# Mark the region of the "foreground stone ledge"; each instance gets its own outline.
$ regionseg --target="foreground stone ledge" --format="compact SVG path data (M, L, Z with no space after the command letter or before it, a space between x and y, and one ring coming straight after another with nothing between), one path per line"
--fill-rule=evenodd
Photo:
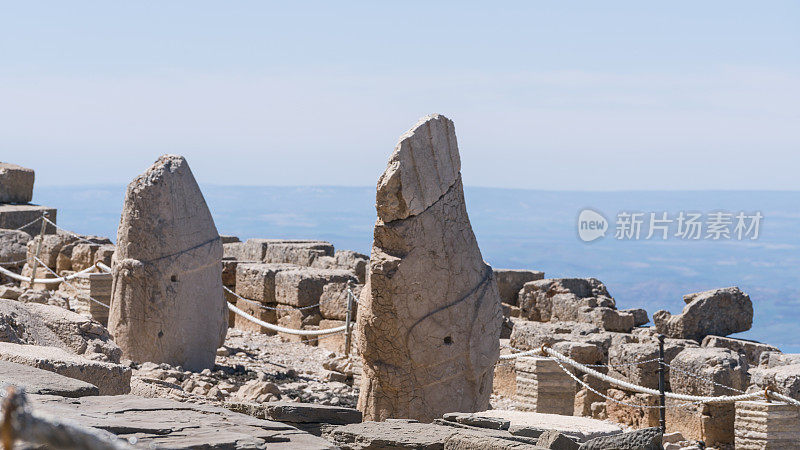
M78 399L65 399L60 397L30 395L31 407L36 411L79 422L83 425L109 431L123 438L135 437L144 448L151 446L162 449L208 448L219 449L332 449L336 447L326 441L285 424L233 412L223 408L164 399L146 398L128 395L85 397Z
M71 378L84 381L97 386L101 395L109 395L122 394L130 392L131 369L117 364L90 360L67 352L59 348L17 344L2 342L0 346L0 360L21 364L56 373Z
M95 386L86 382L60 375L56 373L8 361L0 361L0 386L9 385L24 389L27 394L53 395L71 398L99 395L99 389Z

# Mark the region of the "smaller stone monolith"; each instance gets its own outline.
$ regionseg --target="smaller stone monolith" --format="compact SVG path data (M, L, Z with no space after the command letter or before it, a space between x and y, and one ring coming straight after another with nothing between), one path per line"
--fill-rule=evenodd
M117 248L112 261L113 284L109 328L125 357L137 362L167 363L195 371L213 367L216 349L223 343L227 327L228 315L222 289L221 273L222 243L209 210L185 158L173 155L164 155L128 186L118 233Z

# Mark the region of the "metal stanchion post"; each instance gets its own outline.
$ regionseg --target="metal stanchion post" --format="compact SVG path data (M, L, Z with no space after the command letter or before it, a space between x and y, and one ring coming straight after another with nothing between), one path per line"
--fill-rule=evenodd
M351 334L352 330L351 323L352 319L353 301L353 294L349 286L347 290L348 295L347 296L348 300L346 316L346 320L345 329L346 333L345 342L345 355L349 356L351 344Z
M658 371L659 379L659 384L658 388L660 393L659 400L660 426L663 434L666 432L665 396L665 364L664 341L665 336L661 334L658 335L659 347L659 355L658 359L659 365Z
M39 238L36 249L35 257L32 263L32 271L30 279L30 288L33 289L34 287L34 281L38 267L38 261L40 254L46 229L47 223L45 219L48 212L43 211L41 221L41 228Z

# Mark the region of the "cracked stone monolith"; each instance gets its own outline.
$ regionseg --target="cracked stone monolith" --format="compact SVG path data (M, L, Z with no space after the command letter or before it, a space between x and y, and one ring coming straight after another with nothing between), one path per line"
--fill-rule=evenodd
M111 310L109 316L109 329L125 357L137 362L169 363L193 370L213 368L216 350L223 342L227 328L228 315L221 284L222 243L204 198L185 159L181 156L163 155L145 172L129 183L118 232L117 249L113 256L112 269L113 277Z
M430 422L448 412L472 412L487 410L492 389L493 367L498 357L502 314L499 294L492 270L483 260L467 214L460 172L460 162L453 121L435 114L424 118L401 137L377 186L376 204L377 214L367 285L363 291L357 326L359 350L364 362L359 404L365 420L384 420L390 418L408 418Z

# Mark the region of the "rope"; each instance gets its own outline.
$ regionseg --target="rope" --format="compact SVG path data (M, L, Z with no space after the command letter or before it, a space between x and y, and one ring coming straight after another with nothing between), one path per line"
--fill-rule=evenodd
M36 259L52 274L56 275L56 278L33 279L33 283L38 284L56 284L70 280L82 274L89 272L96 267L93 266L65 277L61 277L53 271L37 258L33 257ZM24 282L30 282L31 278L28 276L23 276L10 271L0 266L0 273L2 273L10 278Z
M542 353L539 349L527 351L522 350L506 344L501 344L502 347L510 349L519 353L507 355L501 355L501 360L507 360L516 358L522 356L529 356ZM585 364L586 367L620 367L641 365L659 361L658 357L652 359L642 360L629 363L611 364Z
M36 223L41 220L42 220L43 216L40 216L34 220L22 226L15 229L16 230L21 230L30 226Z
M27 260L28 259L23 259L21 260L1 262L0 261L0 266L4 265L11 266L15 266L26 262Z
M570 370L563 366L559 360L553 359L563 371L578 383L587 389L601 397L611 401L625 406L643 409L660 409L663 407L659 405L645 405L621 401L600 392L591 387L590 385L573 374ZM666 406L662 408L676 408L698 404L704 402L692 402L686 403Z
M88 295L85 295L88 299L110 310L110 306L104 303L99 301ZM48 271L57 276L58 275L38 258L34 256L35 259ZM73 285L67 281L67 277L65 277L63 281L67 286L75 290L76 294L80 291ZM84 270L84 272L90 270L94 268L94 266Z
M230 310L244 318L265 328L278 332L295 335L306 336L316 336L332 334L345 331L346 327L345 325L333 328L321 330L298 330L287 328L260 320L245 312L229 302L226 302L229 309Z
M670 369L687 375L705 382L711 383L719 387L725 388L735 392L742 393L742 394L746 393L745 391L722 384L715 381L709 378L689 372L673 366L665 362L662 362L663 365L670 368Z
M54 222L45 217L41 218L58 229L63 231L75 237L78 241L82 241L88 243L98 245L102 245L97 242L93 241L82 236L70 230L68 230L58 225Z
M614 378L596 371L550 348L546 347L541 350L546 354L574 368L614 385L631 391L654 395L661 395L660 391L641 386L625 381ZM692 402L705 403L729 403L737 401L752 400L764 397L764 393L760 392L730 396L717 396L719 397L689 395L670 392L665 392L664 395L668 398Z
M334 300L334 298L329 298L321 302L312 305L301 307L289 307L285 308L281 307L271 307L263 304L257 301L245 298L240 296L225 286L223 286L223 289L237 298L244 301L255 305L265 310L284 311L288 312L298 310L305 310L317 307L324 303L326 303Z

